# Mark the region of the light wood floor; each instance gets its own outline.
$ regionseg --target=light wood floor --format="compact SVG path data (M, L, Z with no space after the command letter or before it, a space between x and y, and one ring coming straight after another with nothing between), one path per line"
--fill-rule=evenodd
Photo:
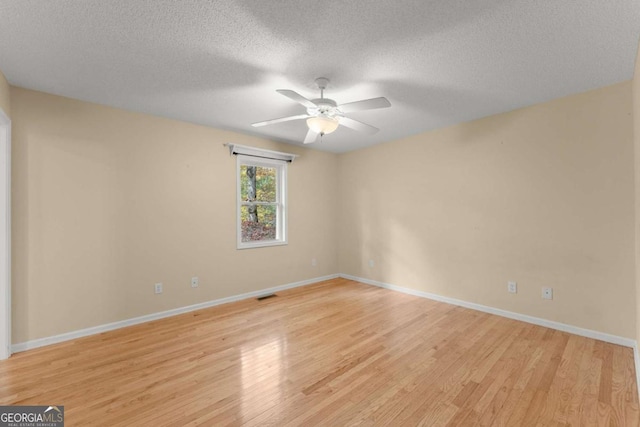
M567 425L636 426L639 422L638 400L631 349L341 279L278 293L278 297L262 301L246 300L18 354L0 364L0 404L64 404L66 425L184 426L189 425L307 426L378 425L509 425Z

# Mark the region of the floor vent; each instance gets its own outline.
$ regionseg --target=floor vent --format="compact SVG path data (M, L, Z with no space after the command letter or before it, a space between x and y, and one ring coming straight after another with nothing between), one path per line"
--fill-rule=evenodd
M256 298L259 302L260 301L270 298L278 296L275 294L268 294L266 295L260 296Z

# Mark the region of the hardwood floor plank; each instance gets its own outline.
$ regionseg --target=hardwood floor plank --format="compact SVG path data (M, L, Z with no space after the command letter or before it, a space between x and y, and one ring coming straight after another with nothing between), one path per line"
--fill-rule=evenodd
M632 349L619 346L613 346L613 353L612 393L611 398L613 411L612 415L619 421L619 425L632 426L638 426L639 420L636 415L638 408L637 388L635 382L635 372Z
M102 425L114 426L143 425L164 426L229 425L233 426L392 425L454 426L467 425L604 425L639 426L640 416L632 350L570 334L341 279L279 292L277 297L262 301L245 300L20 353L0 363L0 404L64 404L67 426Z
M580 366L583 353L589 351L587 347L592 341L582 337L572 336L569 341L563 360L559 369L558 382L561 382L558 398L555 402L555 407L552 420L563 425L567 422L568 417L574 390L580 374Z
M601 352L602 356L601 358L602 362L602 373L600 377L599 393L598 398L599 401L607 405L611 405L612 382L613 366L613 350L612 346L602 346L603 348Z

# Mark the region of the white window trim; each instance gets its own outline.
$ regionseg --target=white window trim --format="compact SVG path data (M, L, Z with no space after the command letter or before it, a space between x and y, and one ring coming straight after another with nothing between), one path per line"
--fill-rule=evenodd
M11 122L8 116L0 108L0 360L8 358L11 354Z
M237 237L237 249L246 249L264 247L287 245L287 224L288 220L287 207L287 162L278 160L263 158L259 158L247 155L237 155L236 163L236 209ZM241 194L241 165L248 164L253 166L274 167L277 169L277 189L276 193L279 206L276 226L280 236L275 240L252 242L242 242L242 235L241 212L242 203Z

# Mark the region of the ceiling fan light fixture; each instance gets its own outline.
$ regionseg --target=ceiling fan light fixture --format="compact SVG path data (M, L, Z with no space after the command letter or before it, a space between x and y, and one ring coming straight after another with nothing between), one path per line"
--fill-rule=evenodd
M338 128L339 122L337 118L333 118L321 116L314 117L308 118L306 122L309 129L313 131L322 135L329 134L333 132Z

